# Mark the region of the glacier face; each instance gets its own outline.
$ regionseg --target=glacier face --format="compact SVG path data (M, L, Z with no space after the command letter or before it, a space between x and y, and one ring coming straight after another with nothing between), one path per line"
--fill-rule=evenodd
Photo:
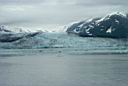
M74 23L72 25L68 26L68 27L66 32L70 34L74 34L84 37L103 37L118 38L124 38L128 37L128 16L124 14L119 12L114 12L116 13L112 13L102 18L96 18L87 20Z
M14 41L14 40L10 42L11 41L1 42L0 43L0 48L3 49L35 49L52 48L69 48L91 50L109 49L122 49L127 48L128 44L127 39L117 39L105 38L101 38L85 37L85 38L73 35L68 35L65 33L39 33L35 35L30 35L30 33L28 34L29 33L24 34L19 33L18 35L18 33L13 35L14 38L21 37L23 38L18 39ZM10 39L10 37L5 39L8 39L6 40Z

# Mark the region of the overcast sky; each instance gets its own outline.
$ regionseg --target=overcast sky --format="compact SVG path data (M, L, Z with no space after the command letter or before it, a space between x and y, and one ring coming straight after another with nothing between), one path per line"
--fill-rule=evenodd
M0 0L0 24L7 24L5 25L12 24L30 23L32 23L39 24L37 23L44 24L67 24L74 21L81 20L93 17L99 16L103 16L109 13L117 11L126 12L127 12L128 0Z

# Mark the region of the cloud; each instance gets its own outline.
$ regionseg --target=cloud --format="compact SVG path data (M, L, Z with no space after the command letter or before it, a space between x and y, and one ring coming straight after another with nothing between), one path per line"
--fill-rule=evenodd
M128 1L126 0L99 0L100 3L112 5L128 5Z
M0 0L0 3L3 4L41 4L39 3L46 4L81 4L90 5L88 4L93 5L100 5L104 4L119 5L124 5L128 4L128 1L126 0Z
M107 13L109 13L115 11L120 11L124 8L120 6L124 5L127 6L128 1L126 0L0 0L0 23L3 24L10 24L26 22L43 23L43 24L52 23L67 23L78 20L85 19L90 17L94 17L98 15L99 16L104 15Z
M25 4L38 3L42 2L44 0L0 0L0 3L3 4Z

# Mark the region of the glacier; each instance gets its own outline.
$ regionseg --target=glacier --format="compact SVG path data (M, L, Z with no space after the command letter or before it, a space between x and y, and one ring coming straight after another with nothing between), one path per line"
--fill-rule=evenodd
M4 35L0 35L1 36L0 41L0 50L7 49L20 49L24 51L24 49L36 49L40 50L45 49L44 51L51 52L58 52L75 53L73 54L80 53L95 53L99 52L106 53L128 53L128 39L124 38L118 39L109 38L89 37L80 37L76 35L67 35L67 33L65 32L58 33L56 32L52 33L46 32L27 32L17 33L13 32L9 31L11 32L0 32ZM1 38L5 38L6 41L1 40Z

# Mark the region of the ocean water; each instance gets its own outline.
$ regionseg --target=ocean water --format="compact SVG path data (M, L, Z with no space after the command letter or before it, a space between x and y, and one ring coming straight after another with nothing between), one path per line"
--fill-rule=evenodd
M26 51L26 54L24 54L19 50L8 50L1 54L0 55L0 86L127 86L128 84L128 54L66 54L62 52L54 52L51 50L53 52L46 52L44 53L42 49L42 51L35 54L33 52L34 52L38 50L26 50L24 52ZM29 52L31 52L31 53L32 54L28 53Z

